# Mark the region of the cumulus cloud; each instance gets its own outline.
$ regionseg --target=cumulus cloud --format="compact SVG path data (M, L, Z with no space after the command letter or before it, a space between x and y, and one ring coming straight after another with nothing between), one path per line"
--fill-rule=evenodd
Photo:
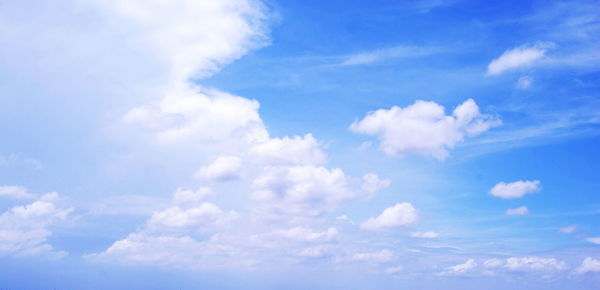
M439 274L443 275L463 275L468 273L477 267L477 263L472 259L468 259L465 263L461 264L459 264L445 268L445 270Z
M356 261L368 262L379 263L384 263L389 262L393 260L395 256L393 252L389 250L385 249L381 249L383 250L372 252L367 252L357 253L353 255L352 254L351 260Z
M329 169L323 167L307 166L293 166L291 167L271 167L265 168L261 175L254 180L252 198L260 202L270 211L275 213L305 216L317 216L335 209L344 201L359 197L367 197L373 194L372 190L382 189L380 178L367 177L360 180L346 176L342 170L337 168ZM360 190L364 189L372 191Z
M194 175L195 178L202 179L210 180L223 181L232 180L240 178L242 167L242 161L239 157L231 156L223 156L219 157L207 166L200 168Z
M26 188L19 186L0 186L0 197L5 197L19 199L27 199L32 198L35 196L34 195L28 192Z
M349 128L352 132L374 136L378 138L380 142L379 148L389 156L401 156L409 154L415 154L433 157L439 160L447 158L449 154L448 150L452 148L469 136L475 136L501 124L499 120L489 115L481 114L477 105L473 100L469 99L454 109L451 115L446 115L443 107L435 102L417 101L413 104L404 108L394 106L389 109L381 109L367 114L362 120L353 122Z
M521 207L509 209L506 210L506 215L525 215L529 213L529 211L527 207L525 206L521 206Z
M520 198L527 194L533 193L539 191L541 188L541 182L538 180L531 181L519 181L508 183L500 182L493 187L489 192L491 195L505 199L509 199Z
M499 57L491 61L487 68L487 75L497 75L507 71L514 70L519 68L532 66L545 55L546 51L554 46L554 43L550 42L539 42L532 45L526 45L514 48L506 51Z
M303 137L297 136L291 138L287 136L280 138L271 138L263 142L253 145L249 150L249 154L251 159L258 164L274 166L314 165L323 165L326 160L326 156L317 140L311 134L307 134Z
M585 258L581 265L573 271L577 274L583 274L591 272L600 272L600 260L595 259L590 257L586 257L588 258Z
M188 141L216 142L234 138L241 141L251 142L268 139L268 134L258 112L259 105L257 101L235 96L218 90L183 84L171 88L163 99L153 104L139 106L132 109L122 118L124 122L145 128L161 143L170 144Z
M72 208L63 208L56 205L55 202L59 197L57 193L45 194L39 199L30 204L22 206L16 206L0 215L0 254L18 256L41 255L51 258L59 258L64 256L67 252L59 251L55 251L51 245L47 243L47 239L52 235L51 227L66 221L71 217Z
M195 190L188 190L181 188L177 188L173 196L173 203L177 205L183 205L196 204L215 194L211 187L200 187Z
M412 232L411 235L412 237L421 238L436 238L439 236L438 233L429 231L430 232Z
M398 203L391 207L385 209L380 215L376 217L370 218L361 224L361 228L368 230L381 230L399 227L408 225L412 224L416 222L418 218L418 214L416 209L409 203L405 202L403 203Z

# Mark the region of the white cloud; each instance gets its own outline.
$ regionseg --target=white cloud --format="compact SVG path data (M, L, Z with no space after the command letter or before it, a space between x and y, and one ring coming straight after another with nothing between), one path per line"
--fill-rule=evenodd
M519 78L516 84L516 88L521 89L526 89L530 87L534 80L532 77L528 76L524 76Z
M238 179L240 178L242 167L242 161L239 157L231 156L220 156L209 165L201 168L194 174L194 177L201 179L223 181Z
M130 124L138 125L147 129L163 144L173 144L183 142L216 142L232 138L248 142L265 140L269 137L258 112L259 102L228 94L214 89L211 90L184 84L171 88L163 99L154 104L141 106L132 109L123 117L123 121Z
M112 16L120 17L128 28L136 32L134 39L146 45L146 49L153 53L154 57L161 58L163 62L171 65L171 79L181 79L189 77L194 73L205 76L215 72L222 66L242 56L249 50L260 46L266 43L264 20L265 16L264 6L260 2L243 0L203 1L154 1L134 0L128 1L111 0L98 2Z
M204 202L186 209L182 208L179 206L173 206L153 214L148 223L151 228L168 229L186 229L206 231L225 226L232 221L238 218L239 215L233 211L225 212L214 204L208 202Z
M508 183L500 182L493 187L489 192L491 195L505 199L520 198L527 194L533 193L539 191L541 188L541 182L538 180L534 180L532 181L519 181Z
M586 240L591 243L598 244L600 245L600 237L589 237L591 238L587 238Z
M576 231L577 230L577 226L575 225L571 225L569 226L563 227L558 230L562 233L568 234Z
M340 65L345 66L351 66L372 64L386 60L397 58L401 58L418 57L430 55L436 53L440 49L423 47L405 46L397 46L394 47L356 54L347 56Z
M306 134L304 137L296 136L292 138L286 136L282 138L271 138L266 141L253 145L249 150L249 154L251 159L258 164L276 166L311 165L320 165L324 164L326 160L326 156L317 140L310 134Z
M526 257L517 258L517 257L506 258L506 263L504 267L512 271L561 271L567 268L566 264L553 258Z
M385 269L385 273L390 274L394 274L402 271L403 269L404 271L404 267L402 266L397 266L395 267L390 267Z
M490 269L491 268L495 268L499 267L505 263L503 261L499 259L494 258L492 259L485 260L483 264L484 268Z
M398 203L391 207L385 209L378 217L370 218L361 224L361 228L368 230L381 230L398 227L404 226L412 224L416 222L418 218L417 210L409 203L406 202L402 203Z
M334 241L338 235L338 231L334 228L329 228L325 231L321 232L313 231L312 229L305 227L295 227L290 229L279 231L278 234L280 236L287 239L300 242L319 243L324 243Z
M488 115L480 113L479 108L473 100L469 99L454 109L452 115L446 115L443 107L434 102L422 101L417 101L413 104L404 108L394 106L388 110L382 109L369 113L362 120L353 122L349 128L352 132L375 136L380 140L379 148L390 156L400 156L408 154L415 154L433 157L440 160L444 159L449 155L448 151L469 136L474 136L482 133L493 127L500 125L500 121Z
M183 205L196 204L206 199L206 198L215 194L211 187L200 187L195 190L189 190L178 188L173 195L173 203L177 205Z
M6 197L18 199L27 199L32 198L35 196L34 195L28 192L26 188L19 186L0 186L0 197Z
M506 210L506 215L525 215L529 213L529 211L527 207L525 206L521 206L521 207L509 209Z
M600 260L595 259L590 257L586 257L588 258L585 258L581 265L573 271L577 274L583 274L591 272L600 272Z
M412 237L421 238L436 238L439 236L438 233L429 231L430 232L412 232L411 235Z
M554 46L554 43L548 42L539 42L533 45L525 45L505 51L501 56L491 61L487 69L487 75L497 75L510 70L514 70L519 68L532 66L545 55L546 51Z
M51 258L60 258L67 254L62 251L55 251L51 245L47 243L47 240L52 234L49 228L55 225L68 220L71 216L72 208L62 208L57 206L53 201L58 200L58 194L53 193L42 196L41 198L30 204L22 206L16 206L0 215L0 254L18 256L41 255Z
M389 250L385 249L382 250L374 252L369 252L357 253L353 255L352 254L351 260L356 261L368 262L379 263L384 263L389 262L393 260L395 256L393 252Z
M477 263L472 259L468 259L465 263L452 266L445 268L446 269L444 271L439 274L443 275L461 275L466 274L472 270L477 267Z
M359 197L368 197L374 193L371 191L357 190L363 188L370 190L382 188L372 184L373 178L365 177L363 181L346 176L340 168L328 169L323 167L307 166L294 166L292 167L268 167L263 170L262 174L254 180L252 196L253 200L260 201L270 211L274 213L307 216L317 216L335 209L344 201Z

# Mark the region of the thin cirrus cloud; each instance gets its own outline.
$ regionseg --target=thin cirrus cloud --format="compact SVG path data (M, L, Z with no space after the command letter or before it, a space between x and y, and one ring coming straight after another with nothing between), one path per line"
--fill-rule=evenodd
M519 181L508 183L500 182L490 189L489 193L494 196L505 199L511 199L520 198L528 194L538 192L541 188L541 182L538 180L534 180L532 181Z
M555 46L555 44L551 42L539 42L532 45L524 45L506 51L500 56L490 62L487 68L487 75L498 75L508 71L515 70L520 68L532 66L546 55L547 50Z
M446 115L444 107L434 102L422 101L417 101L413 104L404 108L394 106L389 109L381 109L367 114L362 120L356 121L350 125L349 130L356 133L374 136L380 141L379 148L386 154L390 156L402 156L410 154L414 154L431 157L440 160L446 159L449 155L449 150L453 148L467 137L478 135L492 128L501 124L500 120L489 115L480 113L479 108L473 99L468 99L454 109L451 115Z
M508 215L512 216L525 215L529 213L529 212L528 208L525 206L515 208L507 209L505 213Z
M380 49L372 51L355 54L344 57L344 60L338 65L345 66L349 66L366 65L378 63L388 60L393 59L410 58L421 57L430 55L441 52L442 50L438 48L432 47L401 46L396 46L390 48Z

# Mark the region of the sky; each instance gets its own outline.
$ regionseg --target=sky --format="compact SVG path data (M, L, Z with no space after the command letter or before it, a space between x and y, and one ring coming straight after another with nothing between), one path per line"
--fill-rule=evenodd
M409 1L189 0L30 0L0 2L0 289L532 289L600 289L600 1L492 1L436 0Z

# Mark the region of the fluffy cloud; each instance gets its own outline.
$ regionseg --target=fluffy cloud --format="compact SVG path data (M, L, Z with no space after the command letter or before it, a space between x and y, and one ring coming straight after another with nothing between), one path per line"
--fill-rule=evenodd
M385 209L378 217L370 218L361 224L361 228L368 230L381 230L398 227L404 226L412 224L416 222L418 218L417 210L409 203L403 202L405 203L398 203L391 207Z
M473 100L469 99L454 109L452 115L446 115L443 107L435 102L417 101L413 104L404 108L394 106L388 110L382 109L369 113L362 120L354 122L349 128L352 132L375 136L380 140L380 149L390 156L400 156L408 154L415 154L433 157L440 160L445 159L449 154L448 150L454 147L468 136L473 136L483 133L492 127L500 125L500 121L488 115L480 113L479 108Z
M533 193L539 191L541 188L541 182L538 180L534 180L532 181L518 181L510 183L501 182L495 185L489 192L491 195L505 199L520 198L527 194Z
M177 205L184 205L195 204L205 199L210 196L214 195L214 191L209 187L201 187L196 190L189 190L178 188L173 195L173 203Z
M581 265L574 270L574 272L578 274L582 274L592 272L600 272L600 260L597 260L590 257L586 257L588 258L585 258Z
M393 252L389 250L385 249L382 250L374 252L369 252L357 253L353 255L352 254L351 260L356 261L369 262L378 263L382 263L389 262L393 260L395 256Z
M505 51L501 56L491 61L487 69L487 75L497 75L510 70L531 66L543 57L548 49L554 46L554 44L550 42L540 42L533 45L522 46Z
M421 238L436 238L439 236L438 233L429 231L430 232L412 232L411 235L412 237Z
M22 206L16 206L0 215L0 254L5 255L25 256L26 255L43 255L52 258L58 258L67 254L61 251L55 251L52 246L47 243L47 240L52 234L50 227L68 220L73 209L58 207L54 202L60 197L55 193L43 195L41 198L30 204Z
M509 209L506 210L506 215L525 215L529 213L528 208L525 206L521 206L521 207Z
M511 257L506 260L505 268L512 271L558 271L565 270L567 267L565 263L552 258L528 257Z
M35 196L34 195L28 192L26 188L19 186L0 186L0 197L6 197L18 199L25 199L32 198Z
M263 142L256 144L250 148L249 153L251 159L258 164L276 166L311 165L320 165L324 164L326 160L326 156L316 139L310 134L306 134L304 137L296 136L292 138L288 137L278 138L271 138Z
M209 165L201 168L193 175L197 178L201 179L223 181L237 179L240 177L242 166L242 161L239 157L231 156L220 156Z
M444 271L439 274L443 275L462 275L466 274L471 271L477 267L477 263L472 259L468 259L465 263L452 266L445 268L446 269Z
M362 188L370 190L382 188L380 178L364 177L362 181L346 176L341 169L328 169L323 167L307 166L294 166L290 167L271 167L265 168L261 175L254 180L252 198L260 202L272 212L282 214L288 214L304 216L317 216L335 209L344 201L362 196L367 197L371 195L373 191L357 190ZM372 185L375 180L378 185Z
M228 94L214 89L210 90L185 84L171 88L163 99L153 104L140 106L132 109L123 117L123 121L130 124L138 125L145 128L157 138L161 143L170 144L188 141L216 142L232 138L242 141L251 142L268 139L268 134L258 112L259 102Z

